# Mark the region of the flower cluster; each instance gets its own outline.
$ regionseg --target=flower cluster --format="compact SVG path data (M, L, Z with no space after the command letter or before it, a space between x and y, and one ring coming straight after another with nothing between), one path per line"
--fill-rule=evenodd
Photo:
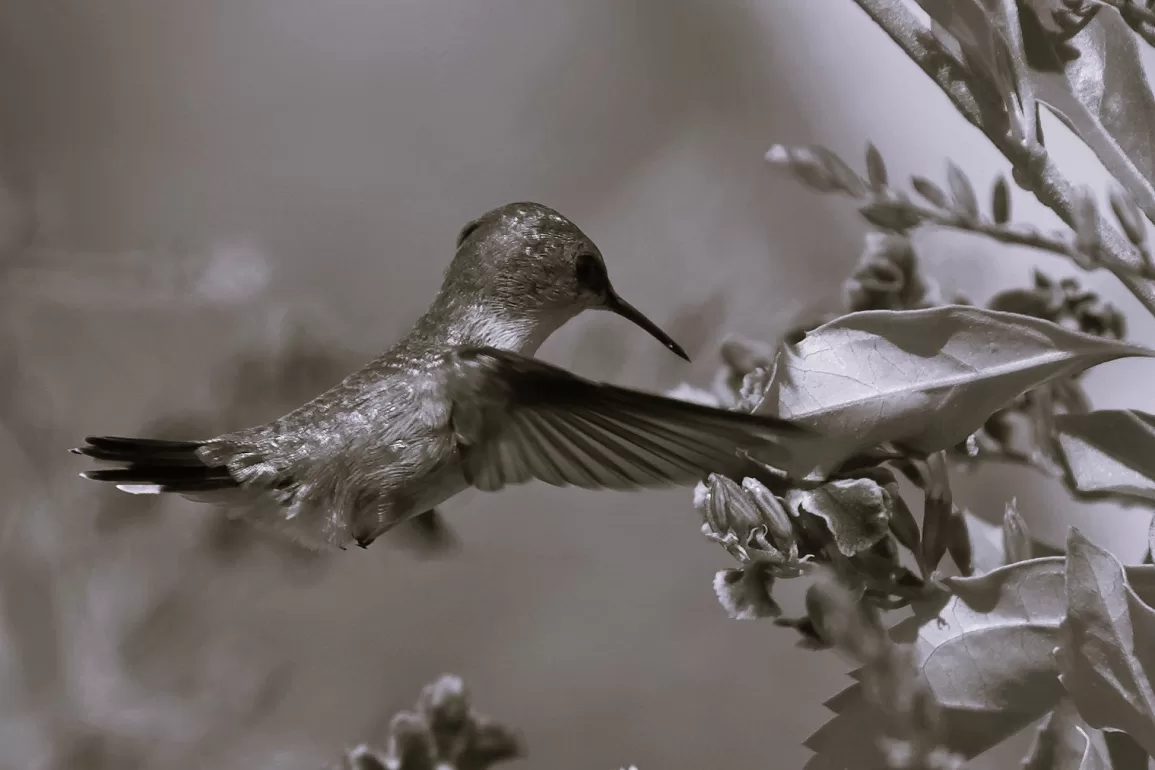
M847 311L916 309L940 304L937 289L920 271L912 243L907 235L882 232L871 232L866 235L863 251L853 273L843 284L843 303Z
M987 305L992 309L1029 315L1064 325L1094 336L1122 339L1127 335L1125 319L1121 312L1094 292L1083 289L1077 280L1065 277L1057 282L1035 270L1033 287L1026 289L1011 289L996 294Z
M521 738L516 733L473 710L464 682L457 676L445 675L423 689L415 710L399 712L391 721L386 751L380 752L363 745L346 752L339 770L485 770L495 764L524 756Z
M1025 392L990 417L981 429L953 451L953 457L967 465L984 460L1000 460L1029 465L1051 475L1061 475L1061 463L1050 441L1055 415L1090 412L1090 404L1076 376L1057 379L1039 388ZM990 309L1038 317L1097 337L1124 339L1126 332L1125 320L1121 312L1094 292L1084 289L1075 279L1067 278L1056 281L1036 270L1032 287L1005 290L995 295L987 304Z
M863 588L863 598L878 608L903 606L936 590L931 575L947 552L964 575L972 569L971 545L964 513L951 501L945 459L967 468L980 461L1002 460L1029 464L1058 475L1060 462L1051 444L1055 414L1085 412L1090 408L1075 376L1060 377L1023 394L993 414L983 427L937 460L888 445L852 458L828 478L799 482L772 468L763 467L757 478L727 478L715 475L697 487L693 502L703 518L703 533L726 549L740 566L717 573L714 588L723 607L735 618L776 617L782 613L771 594L775 580L797 577L828 564L849 585ZM843 287L843 312L916 310L948 304L933 281L924 275L908 233L892 227L868 234L859 261ZM720 369L709 390L682 385L669 393L675 397L744 412L758 411L770 386L780 345L795 345L819 325L811 323L788 331L778 345L732 338L722 346ZM1121 313L1073 279L1053 280L1037 272L1033 288L1003 291L989 301L989 309L1034 316L1095 336L1121 340L1126 330ZM807 183L857 196L871 194L903 206L913 205L887 188L886 176L877 157L869 180L852 178L835 156L813 147L787 151L792 170L809 175ZM915 178L915 190L968 226L977 222L971 187L954 173L951 197L923 178ZM924 515L921 529L901 495L893 473L899 472L924 492ZM994 225L1003 235L1009 213L1005 185L996 185ZM813 623L808 619L778 622L795 627L814 640ZM921 574L916 574L899 564L901 549L908 549ZM952 298L950 304L971 304L962 298Z
M740 482L714 473L695 489L694 502L703 519L702 532L709 539L721 545L741 566L717 572L714 586L720 602L734 618L778 617L782 611L772 597L774 581L802 576L818 565L831 565L845 580L863 587L866 596L879 606L899 606L923 587L923 580L899 563L900 544L914 551L919 540L918 526L898 492L896 480L886 468L871 468L849 477L833 479L810 488L788 488L777 494L760 480L748 477Z

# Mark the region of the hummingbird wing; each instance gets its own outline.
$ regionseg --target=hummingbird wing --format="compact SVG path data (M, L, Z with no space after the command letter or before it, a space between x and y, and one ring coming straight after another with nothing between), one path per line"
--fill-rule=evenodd
M749 450L768 462L788 456L788 439L807 435L810 431L781 419L713 408L585 379L540 360L492 348L471 348L454 351L449 386L453 426L468 483L487 492L536 479L557 486L575 486L591 489L627 489L692 485L712 472L738 474L751 462L738 451Z

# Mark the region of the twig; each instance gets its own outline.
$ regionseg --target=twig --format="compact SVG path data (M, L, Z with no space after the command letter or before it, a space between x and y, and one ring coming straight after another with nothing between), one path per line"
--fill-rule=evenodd
M929 225L987 236L1002 243L1029 247L1074 259L1075 263L1084 270L1108 269L1117 275L1125 273L1137 278L1150 280L1155 278L1155 267L1142 258L1137 269L1129 263L1108 264L1102 257L1113 258L1112 254L1083 254L1075 245L1060 237L1047 235L1036 230L998 224L918 205L910 201L905 201L902 207L919 218L921 225Z
M1016 181L1072 227L1076 227L1077 190L1042 148L1029 148L1014 137L1005 107L999 99L991 99L996 90L956 60L923 26L902 0L854 0L889 36L944 92L961 114L985 135L1014 165ZM1155 314L1155 283L1140 277L1144 270L1143 260L1118 231L1100 217L1102 265L1113 273L1150 313Z

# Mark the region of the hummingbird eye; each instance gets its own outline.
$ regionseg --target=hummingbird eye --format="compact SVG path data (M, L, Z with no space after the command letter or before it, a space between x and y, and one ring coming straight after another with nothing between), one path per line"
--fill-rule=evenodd
M577 255L575 262L575 276L579 285L597 294L602 293L608 285L608 277L602 264L594 255L587 253Z

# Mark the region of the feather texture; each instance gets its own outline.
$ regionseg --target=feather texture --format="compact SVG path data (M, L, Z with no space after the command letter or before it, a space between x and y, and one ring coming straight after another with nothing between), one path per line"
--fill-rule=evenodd
M205 463L197 454L203 443L191 441L171 441L155 439L140 439L111 436L86 437L86 446L73 449L74 453L85 455L101 461L121 463L124 467L83 472L81 476L87 479L113 483L123 490L136 494L149 493L198 493L236 488L238 484L226 467Z
M711 472L736 474L748 466L747 451L764 458L785 457L789 441L806 435L808 431L781 419L719 409L585 379L542 361L489 347L458 350L450 388L456 432L468 483L487 492L536 479L557 486L575 486L591 489L630 489L692 485Z

